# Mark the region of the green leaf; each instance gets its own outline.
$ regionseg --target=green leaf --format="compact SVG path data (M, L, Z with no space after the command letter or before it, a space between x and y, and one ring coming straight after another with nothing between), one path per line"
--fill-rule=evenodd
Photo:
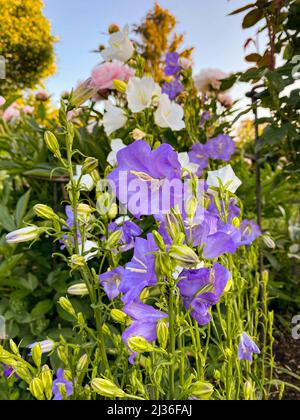
M254 7L255 5L256 4L253 3L249 4L240 8L235 10L228 15L230 16L235 15Z
M16 230L16 227L13 216L11 215L6 207L1 204L0 205L0 226L1 226L6 230L9 232Z
M17 204L15 215L16 223L17 228L20 228L22 225L23 219L26 213L30 197L31 191L32 190L28 190L19 200Z
M5 259L0 265L0 277L2 276L6 276L10 275L11 270L14 269L21 259L23 258L24 254L19 254Z
M53 302L52 301L48 299L40 302L34 307L31 313L32 318L36 320L37 319L43 316L51 310L53 306Z
M263 9L255 9L251 11L250 11L245 17L243 21L242 27L245 29L249 28L253 26L259 22L264 16L264 14Z

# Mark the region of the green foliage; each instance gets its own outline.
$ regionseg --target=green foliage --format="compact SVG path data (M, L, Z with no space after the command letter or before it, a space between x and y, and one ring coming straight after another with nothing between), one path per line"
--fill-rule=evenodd
M43 4L42 0L0 0L0 56L4 57L6 64L6 80L0 80L0 94L4 96L22 89L33 88L45 78L51 75L55 71L53 43L57 40L51 35L50 24L42 13Z

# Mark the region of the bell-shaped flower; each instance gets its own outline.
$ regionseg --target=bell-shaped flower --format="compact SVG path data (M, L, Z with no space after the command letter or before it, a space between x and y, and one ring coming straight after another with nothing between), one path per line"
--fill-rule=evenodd
M143 78L133 77L129 80L126 93L127 93L128 106L130 110L134 113L138 113L150 107L152 103L154 97L161 94L161 89L159 85L154 81L152 77L148 76L144 76Z
M175 131L179 131L185 128L185 122L183 121L184 115L184 111L182 107L178 104L174 102L172 102L166 94L160 96L158 109L155 113L155 123L161 128L169 128Z
M119 289L125 270L123 267L118 267L106 273L99 275L99 281L101 285L102 285L109 299L112 300L118 297L120 293Z
M138 226L128 218L121 217L114 222L110 223L108 227L108 231L111 232L121 231L122 233L119 242L120 246L119 248L121 252L126 252L133 248L135 244L135 238L141 235L142 231L139 226Z
M134 48L132 43L129 38L129 28L127 24L124 29L121 31L114 33L110 36L109 43L109 47L105 49L101 52L102 58L106 61L118 60L124 63L128 61L132 57L134 52Z
M249 336L248 334L244 332L241 336L239 345L238 350L238 356L239 360L245 360L251 362L253 361L253 354L259 354L261 353L259 348Z
M123 302L127 304L138 301L141 293L146 287L155 285L157 282L157 276L155 270L155 253L158 249L152 234L148 234L147 239L137 238L135 243L134 258L127 264L120 287L120 291L124 294L122 298Z
M236 176L230 164L216 171L212 171L208 172L208 176L207 183L209 187L213 187L218 188L220 187L220 182L221 182L224 188L228 191L234 194L237 190L242 184L241 180Z
M113 167L117 165L117 155L119 151L125 148L126 148L126 146L121 139L115 139L111 141L111 148L112 150L109 154L107 158L107 162Z
M104 129L107 135L109 136L114 132L122 128L126 125L127 121L127 117L125 112L120 108L114 105L109 101L106 101L105 108L106 112L104 114L103 119L103 123Z

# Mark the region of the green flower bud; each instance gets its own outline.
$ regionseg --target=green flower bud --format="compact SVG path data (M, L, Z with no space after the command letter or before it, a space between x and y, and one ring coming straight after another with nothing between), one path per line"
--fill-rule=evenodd
M203 382L197 381L190 386L189 391L189 395L200 399L201 400L209 400L212 395L214 391L214 389L213 385L207 382Z
M56 137L52 132L48 131L46 131L44 135L44 139L47 146L49 150L53 153L56 158L61 159L61 156L59 143Z
M171 212L169 214L168 212L165 218L166 228L169 234L173 240L174 240L177 235L181 233L180 225L175 215Z
M79 283L69 287L67 291L67 292L69 295L78 296L85 296L89 294L88 288L87 287L85 283Z
M112 309L111 314L112 318L117 322L121 324L127 324L127 315L123 312L120 310L116 309Z
M36 215L41 218L46 220L50 220L57 219L57 215L55 213L53 209L46 205L40 204L38 204L34 206L33 209Z
M37 378L36 378L32 380L29 386L29 389L32 395L38 400L45 400L43 383L42 383L41 379Z
M106 247L111 250L112 249L113 249L118 245L122 235L122 231L116 231L111 234L106 242Z
M68 365L68 352L67 348L66 348L62 346L61 346L57 348L57 353L60 360L66 365Z
M98 168L99 164L99 160L93 157L89 157L87 158L86 158L82 166L82 173L83 175L87 174L91 174L94 170Z
M149 343L148 342L145 338L141 337L133 337L128 340L127 344L131 351L139 353L150 352L154 350L153 346Z
M122 93L126 93L127 88L127 84L123 81L119 80L114 80L113 82L113 86L118 92Z
M35 364L39 369L41 365L42 353L41 345L38 342L32 349L32 358Z
M93 87L91 83L91 78L89 78L78 86L72 93L71 95L70 102L75 108L79 107L94 96L97 92L97 88Z
M162 237L157 231L153 231L152 233L157 246L158 246L159 249L163 252L167 251L166 250L166 249L163 238Z
M52 398L52 394L53 378L52 373L50 369L47 365L42 366L41 379L46 397L47 400L51 400Z
M164 320L160 320L158 323L157 328L157 333L158 341L160 345L163 349L166 349L167 347L169 335L169 329L167 324Z
M238 229L240 226L241 222L239 218L238 217L234 217L231 222L231 223L234 227Z
M198 257L194 251L189 247L186 245L173 245L170 247L170 251L169 253L170 257L174 259L179 266L186 268L191 268L195 266L200 262Z
M198 202L196 198L197 197L192 197L187 201L186 206L186 213L189 220L193 220L195 216L197 208Z
M9 340L11 350L15 355L19 355L19 350L17 346L11 338L10 341Z
M126 393L115 385L112 381L105 379L99 379L97 378L92 381L91 385L94 391L98 394L104 397L111 398L122 398L126 397Z
M88 364L89 360L87 354L84 354L79 360L77 364L77 365L76 369L78 374L81 374L85 372L88 366Z
M85 264L85 258L83 256L77 255L76 254L71 257L71 265L73 269L80 267L83 267Z
M77 318L75 310L68 298L62 297L61 297L58 302L59 304L65 312L69 313L72 316L76 318Z
M117 217L118 213L118 205L115 203L113 203L108 213L108 216L110 220L114 220Z

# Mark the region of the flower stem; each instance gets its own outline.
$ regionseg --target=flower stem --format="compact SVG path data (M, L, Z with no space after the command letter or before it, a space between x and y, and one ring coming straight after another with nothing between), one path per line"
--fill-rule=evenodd
M175 394L175 360L176 342L175 329L174 296L175 289L172 279L171 281L172 283L170 287L169 298L169 329L170 333L169 348L169 353L171 357L171 362L169 366L169 400L174 400Z

